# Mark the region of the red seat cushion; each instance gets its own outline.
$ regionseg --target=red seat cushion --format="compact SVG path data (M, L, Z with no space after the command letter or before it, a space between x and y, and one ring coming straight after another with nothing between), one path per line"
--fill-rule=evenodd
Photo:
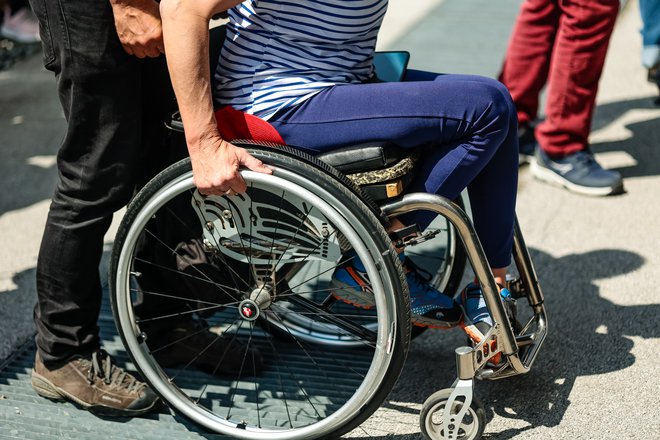
M223 139L230 141L238 139L244 139L275 143L282 145L286 144L275 128L266 121L256 116L239 111L230 106L226 106L216 110L215 115L220 133Z

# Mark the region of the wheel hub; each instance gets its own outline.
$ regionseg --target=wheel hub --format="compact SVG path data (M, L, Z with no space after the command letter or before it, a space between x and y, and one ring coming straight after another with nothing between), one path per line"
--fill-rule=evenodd
M250 292L249 297L240 302L238 307L240 316L247 321L255 321L260 315L262 310L267 309L272 304L272 298L271 294L273 290L272 285L268 283L266 283L256 287Z
M260 313L260 309L258 305L253 301L248 299L242 301L239 305L239 313L242 318L247 321L254 321L259 317Z

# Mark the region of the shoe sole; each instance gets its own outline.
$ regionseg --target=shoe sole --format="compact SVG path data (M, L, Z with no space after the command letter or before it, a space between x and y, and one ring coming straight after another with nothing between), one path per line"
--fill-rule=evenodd
M335 298L356 307L364 309L370 309L376 306L375 299L371 293L361 291L357 291L351 286L342 282L332 279L329 284L330 291Z
M526 154L520 153L519 153L519 167L531 164L533 161L534 157L535 156Z
M101 405L92 405L81 400L55 385L47 379L32 370L31 384L36 393L42 397L57 401L69 400L75 403L84 409L99 415L110 417L131 417L144 414L154 409L159 399L155 399L153 403L149 407L138 410L124 409L118 409Z
M447 330L455 328L463 325L463 319L453 322L442 321L432 318L421 315L412 315L411 322L414 326L421 327L436 329Z
M333 297L355 307L363 309L371 309L376 306L372 295L366 292L361 293L357 293L353 287L336 280L331 280L330 286ZM421 315L412 315L411 322L414 326L438 329L451 329L461 325L464 319L453 322L442 321Z
M547 183L562 187L572 192L589 196L605 196L623 193L623 183L614 186L604 187L587 187L578 185L564 178L552 171L540 166L536 160L535 160L530 163L530 169L533 175L538 179Z

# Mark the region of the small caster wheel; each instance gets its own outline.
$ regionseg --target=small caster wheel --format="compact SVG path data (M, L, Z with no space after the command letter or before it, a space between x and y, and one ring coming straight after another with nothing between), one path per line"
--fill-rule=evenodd
M446 440L451 437L445 437L444 418L444 412L453 389L449 388L438 391L429 397L425 402L420 413L420 427L422 432L426 439L433 440ZM477 440L481 438L486 424L484 406L475 398L473 398L469 409L460 423L456 437L451 438L451 440ZM462 410L462 401L455 401L450 410L452 415L456 415Z

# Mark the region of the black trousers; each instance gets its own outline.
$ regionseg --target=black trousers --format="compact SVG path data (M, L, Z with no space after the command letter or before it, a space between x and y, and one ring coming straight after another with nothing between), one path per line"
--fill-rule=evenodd
M60 101L67 121L67 129L57 157L58 180L50 208L37 263L37 282L38 300L34 314L37 330L36 343L42 358L47 365L65 360L76 354L85 354L98 348L99 342L97 321L102 298L99 265L103 250L103 237L111 222L112 214L127 203L137 188L175 159L182 156L182 149L171 150L169 134L163 123L174 107L174 100L164 58L139 60L125 53L116 34L111 6L108 0L29 0L39 20L46 68L54 72Z

